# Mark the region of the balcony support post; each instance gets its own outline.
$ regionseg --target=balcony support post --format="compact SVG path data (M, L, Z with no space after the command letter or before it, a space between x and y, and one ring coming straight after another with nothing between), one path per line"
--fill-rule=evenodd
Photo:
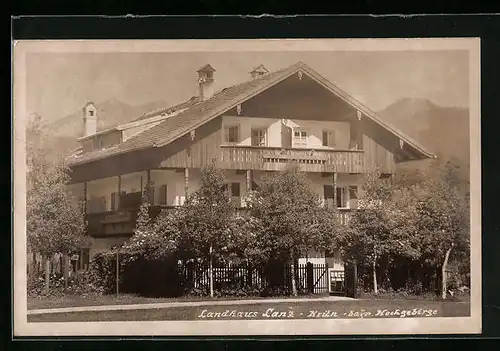
M246 170L246 186L247 196L250 192L251 190L251 170Z
M119 209L121 208L121 175L118 175L118 186L117 184L118 192L117 197L116 202L117 200L116 208Z
M150 189L151 177L151 171L149 168L146 172L146 183L145 188L147 192L147 197L150 204L152 204L154 200L154 199L150 198L152 197L151 194L152 190Z
M186 168L184 170L184 188L185 202L187 198L188 197L189 185L189 170L190 169Z
M337 172L333 172L333 199L334 205L333 203L334 208L337 208Z

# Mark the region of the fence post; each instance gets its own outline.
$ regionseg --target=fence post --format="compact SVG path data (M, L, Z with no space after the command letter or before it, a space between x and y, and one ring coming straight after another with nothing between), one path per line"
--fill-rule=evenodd
M116 294L118 297L119 291L119 252L117 249L116 256Z
M326 292L329 296L330 294L331 287L330 284L330 276L329 265L327 261L325 264L325 270L326 278L325 280Z
M306 266L306 270L307 288L308 292L313 293L314 293L314 285L313 278L314 268L312 263L311 262L307 262Z
M250 287L253 285L252 278L252 266L247 262L246 266L247 270L247 286Z

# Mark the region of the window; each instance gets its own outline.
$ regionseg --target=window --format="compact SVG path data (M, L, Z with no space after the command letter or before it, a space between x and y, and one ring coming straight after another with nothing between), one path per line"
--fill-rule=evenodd
M307 146L308 132L305 130L294 130L293 139L293 146L296 147L303 147Z
M163 185L161 185L159 191L160 189L159 196L159 204L162 205L167 205L167 185L165 184Z
M347 198L346 193L347 195L346 188L342 187L338 187L336 191L337 191L337 206L338 208L347 207Z
M227 143L238 143L239 141L239 126L225 126L224 129L224 141Z
M333 185L324 185L324 198L327 199L333 199L334 197L334 190Z
M251 145L254 146L266 146L266 135L267 137L266 129L252 129L251 134Z
M231 183L231 196L236 197L240 197L240 183Z
M94 116L94 111L93 110L89 110L89 116Z
M335 147L335 132L333 131L323 131L323 141L322 145L326 147Z
M240 183L235 182L235 183L224 184L224 190L228 192L230 197L240 197Z
M347 207L347 188L341 187L337 187L336 190L336 206L340 208ZM334 189L333 185L324 185L324 197L326 204L333 204L334 196Z

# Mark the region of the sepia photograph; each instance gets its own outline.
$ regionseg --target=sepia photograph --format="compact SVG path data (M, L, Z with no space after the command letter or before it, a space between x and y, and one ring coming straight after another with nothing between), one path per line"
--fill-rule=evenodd
M18 41L13 44L14 128L14 334L18 336L195 335L301 335L466 334L481 332L481 278L480 43L478 38L421 39L177 40Z

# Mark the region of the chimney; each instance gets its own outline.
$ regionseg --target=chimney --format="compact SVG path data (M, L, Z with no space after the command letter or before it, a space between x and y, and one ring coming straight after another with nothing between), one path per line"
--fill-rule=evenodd
M214 93L214 79L213 74L214 76L215 69L208 64L198 70L199 97L202 101L210 99Z
M269 72L261 63L259 66L250 71L251 78L254 79L258 78L268 73Z
M83 135L84 137L96 134L97 132L97 110L95 106L92 102L88 102L83 108L83 127L84 131Z

